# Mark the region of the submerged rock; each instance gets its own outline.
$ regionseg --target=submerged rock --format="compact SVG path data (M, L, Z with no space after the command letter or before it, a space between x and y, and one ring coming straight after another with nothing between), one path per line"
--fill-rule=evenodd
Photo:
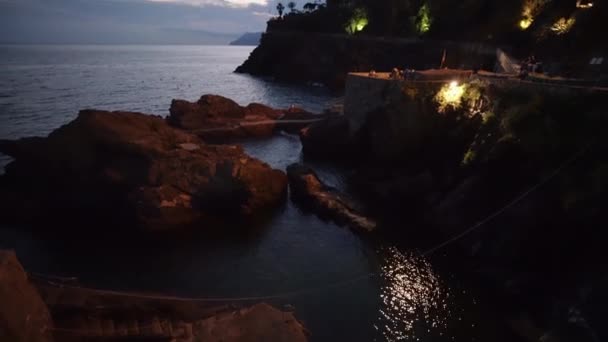
M170 109L170 116L166 119L171 126L189 131L206 140L220 140L251 137L257 138L270 136L278 130L296 131L316 121L323 119L325 117L294 108L287 110L278 110L261 104L253 103L243 107L230 99L215 95L204 95L195 103L182 100L173 100Z
M316 212L320 216L328 218L339 224L348 226L359 231L369 232L374 231L377 225L376 222L364 216L357 211L351 203L333 189L323 184L312 169L300 164L291 164L287 170L292 196L304 206L309 208Z
M27 218L66 217L81 215L90 221L110 216L133 219L144 227L161 229L196 223L205 223L207 219L249 215L278 205L286 194L287 179L284 173L246 155L240 146L207 145L196 136L171 127L161 118L138 113L85 110L75 120L51 133L47 138L28 138L15 141L0 141L0 151L16 159L0 179L4 186L0 192L0 212L19 221Z

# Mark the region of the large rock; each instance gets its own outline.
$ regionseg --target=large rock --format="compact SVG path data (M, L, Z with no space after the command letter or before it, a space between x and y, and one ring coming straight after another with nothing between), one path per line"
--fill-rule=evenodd
M313 124L305 128L300 131L300 138L302 143L304 155L307 157L318 159L330 159L334 160L339 159L341 160L350 158L357 154L356 147L350 133L349 123L346 117L342 116L336 116Z
M53 323L47 307L34 287L29 281L26 273L16 257L14 252L0 250L0 341L29 342L44 342L53 340L52 335Z
M170 116L166 119L171 126L190 131L202 138L208 140L221 141L229 139L252 137L268 137L278 130L298 130L323 117L299 109L279 110L260 104L252 103L245 107L240 106L232 100L216 95L204 95L198 102L194 103L182 100L173 100L170 109Z
M245 116L243 108L230 99L214 95L203 95L198 102L194 103L182 100L173 100L170 109L170 115L167 121L172 125L183 129L192 130L211 127L225 121L231 121L242 120Z
M196 136L171 127L161 118L137 113L85 110L80 113L77 119L51 133L48 138L34 138L0 142L0 150L16 159L7 169L7 174L0 179L6 186L0 190L0 211L19 220L29 217L56 213L58 217L81 215L92 218L107 217L109 213L132 218L145 226L161 228L203 222L209 219L253 214L261 210L272 208L281 202L286 191L287 179L283 172L271 169L267 164L247 156L240 146L207 145Z
M328 218L339 224L348 226L356 230L364 232L372 232L377 226L376 222L364 216L356 210L354 205L333 189L323 184L314 171L310 168L300 164L292 164L287 169L292 195L294 199L305 207L311 209L323 218Z
M234 342L265 341L290 342L304 342L308 340L303 326L296 319L292 313L283 312L266 304L262 303L249 308L243 309L237 312L231 312L227 314L218 315L194 325L193 334L196 339L201 341Z

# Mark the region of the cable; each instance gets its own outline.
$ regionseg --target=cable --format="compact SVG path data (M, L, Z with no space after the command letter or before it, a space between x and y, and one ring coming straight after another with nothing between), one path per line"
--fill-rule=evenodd
M538 183L533 186L500 209L490 215L481 221L480 221L471 227L421 254L421 255L425 257L473 232L474 231L500 215L513 206L521 201L557 176L564 169L578 159L590 149L593 144L590 143L561 164L547 176Z
M80 290L92 292L96 294L117 296L131 298L157 300L164 300L190 302L237 302L260 301L275 299L294 297L323 291L334 288L338 288L355 283L359 281L373 277L375 273L367 273L346 280L319 287L299 290L263 296L235 297L194 298L141 294L108 290L93 289L56 283L51 281L45 281L50 285L67 289Z
M328 289L342 287L362 280L371 278L376 273L367 273L356 277L324 286L264 296L234 297L196 298L190 298L167 296L138 294L134 293L106 290L91 289L63 284L59 284L49 280L44 280L50 284L62 288L88 291L98 294L144 299L167 300L193 302L234 302L257 301L294 297L324 291ZM561 164L546 177L501 208L469 228L421 254L423 258L453 243L476 230L480 228L512 207L517 204L561 173L565 168L577 160L590 149L593 144L589 144ZM41 278L46 276L39 274L29 273L35 277ZM48 279L63 279L58 277L47 276Z

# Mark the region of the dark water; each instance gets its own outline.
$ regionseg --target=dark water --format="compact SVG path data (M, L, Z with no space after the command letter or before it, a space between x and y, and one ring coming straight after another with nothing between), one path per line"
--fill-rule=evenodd
M380 237L366 238L302 212L289 202L264 223L234 228L212 236L196 233L181 238L143 241L137 243L101 233L91 237L95 242L42 239L30 232L0 225L0 247L14 248L27 268L37 272L79 277L88 286L116 289L152 291L191 297L237 297L264 296L296 291L296 295L267 300L278 306L292 305L311 333L313 341L484 341L475 299L452 271L448 271L442 262L421 257L417 250L398 246ZM337 101L322 89L281 85L231 73L252 50L248 47L101 46L0 46L0 139L46 134L75 117L79 109L90 107L104 109L137 111L165 115L172 98L196 99L203 93L214 93L230 97L243 104L255 101L279 107L295 104L318 111ZM301 160L301 144L296 136L280 135L268 140L242 142L248 153L280 169ZM345 188L342 170L324 165L314 165L325 181L339 188Z

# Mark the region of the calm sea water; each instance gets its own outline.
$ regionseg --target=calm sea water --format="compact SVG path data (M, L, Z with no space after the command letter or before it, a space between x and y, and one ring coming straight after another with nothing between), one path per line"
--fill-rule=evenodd
M191 297L224 297L265 296L295 291L301 294L270 300L276 306L292 305L311 333L312 341L467 341L482 340L484 325L477 314L475 300L452 272L419 255L416 250L397 246L381 237L368 239L302 212L289 202L267 221L251 227L241 227L213 237L203 234L159 241L143 239L139 244L97 232L94 242L41 239L26 230L0 225L0 247L14 248L27 268L37 272L77 277L88 286L116 289L153 291ZM280 108L295 104L317 112L337 101L322 88L288 86L231 73L251 52L251 47L163 46L0 46L0 139L45 135L76 117L78 110L85 108L135 111L166 115L172 98L196 100L203 94L212 93L227 96L242 104L259 102ZM280 169L301 160L301 144L296 136L280 135L268 140L242 142L248 153ZM341 188L345 188L341 170L323 165L314 165L326 182Z

